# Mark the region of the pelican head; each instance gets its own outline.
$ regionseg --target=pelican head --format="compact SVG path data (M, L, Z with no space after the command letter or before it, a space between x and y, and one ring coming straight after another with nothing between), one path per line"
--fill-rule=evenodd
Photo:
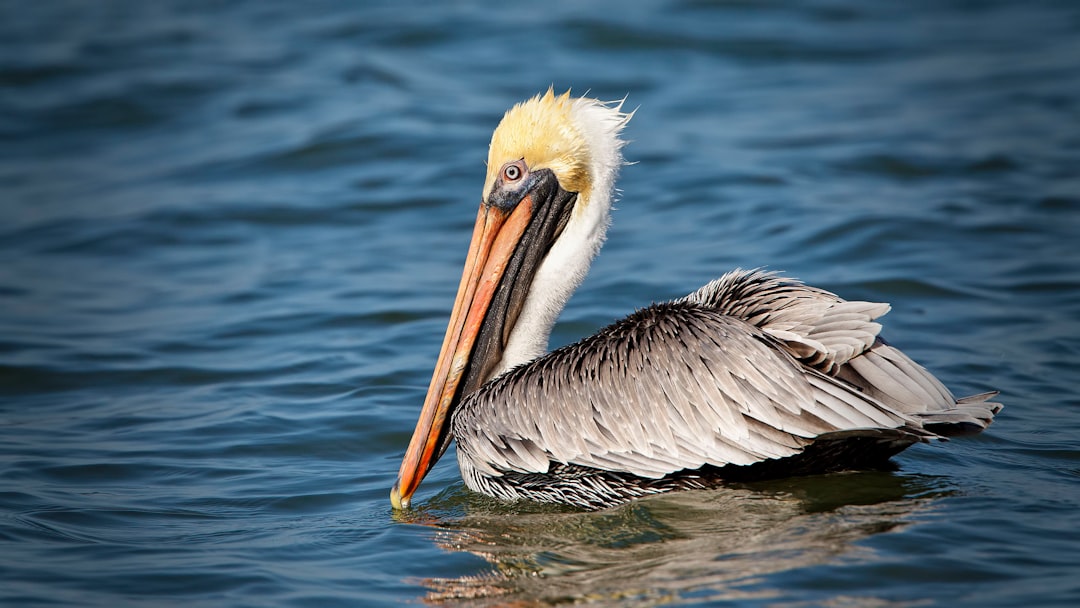
M516 105L507 112L492 136L482 197L459 289L441 350L421 413L390 496L395 508L407 507L416 488L450 443L449 420L460 401L496 375L545 353L552 326L573 291L579 286L602 243L608 225L615 179L622 164L620 132L633 114L621 112L622 102L608 103L588 98L571 98L569 91L557 96L552 90Z

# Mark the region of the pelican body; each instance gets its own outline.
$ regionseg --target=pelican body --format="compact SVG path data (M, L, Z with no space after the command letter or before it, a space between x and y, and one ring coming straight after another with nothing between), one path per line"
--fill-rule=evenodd
M463 480L470 489L505 500L525 499L599 509L651 494L681 489L713 487L723 482L878 467L915 442L985 430L1002 405L988 401L996 392L957 399L929 372L883 340L876 319L890 310L887 304L844 300L829 292L758 270L730 272L681 299L645 308L581 341L546 354L553 322L586 273L605 236L623 144L620 133L633 114L622 112L622 105L550 91L515 106L506 113L492 137L482 198L457 297L425 402L390 497L395 508L407 507L420 482L454 439Z

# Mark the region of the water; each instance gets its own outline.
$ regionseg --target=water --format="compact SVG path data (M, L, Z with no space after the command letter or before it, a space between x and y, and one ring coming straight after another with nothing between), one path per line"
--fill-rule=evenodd
M47 0L0 7L0 603L13 606L246 606L592 604L603 605L1079 605L1080 588L1080 400L1077 396L1080 208L1080 6L1071 2L782 3L622 2L465 3L97 2ZM504 109L552 84L638 107L609 243L555 330L554 345L567 343L648 302L681 295L732 267L769 266L854 298L892 302L885 334L962 394L997 388L1008 406L986 434L902 453L898 472L837 475L666 496L599 513L493 502L465 491L449 454L420 489L414 510L395 515L387 499L441 341L481 187L487 139Z

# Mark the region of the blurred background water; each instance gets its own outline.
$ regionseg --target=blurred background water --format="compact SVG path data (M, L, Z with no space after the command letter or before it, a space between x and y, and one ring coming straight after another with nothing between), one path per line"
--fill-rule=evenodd
M0 604L15 606L246 606L606 604L1080 606L1080 270L1080 4L1068 1L806 2L579 2L506 3L110 1L0 1ZM1007 407L986 434L902 453L897 472L835 475L660 497L599 513L496 503L465 491L450 454L424 485L411 512L392 514L387 496L418 411L452 302L483 178L487 140L505 108L550 86L637 106L609 242L557 327L552 346L572 341L651 301L682 295L733 267L769 266L852 298L892 302L885 334L961 394L998 388Z

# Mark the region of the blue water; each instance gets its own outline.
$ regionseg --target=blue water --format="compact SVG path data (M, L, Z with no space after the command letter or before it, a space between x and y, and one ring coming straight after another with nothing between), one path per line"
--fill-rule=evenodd
M0 2L0 604L14 606L371 606L421 602L455 605L1035 606L1080 606L1080 48L1080 4L1073 2L571 2L511 3L84 1ZM569 342L649 302L682 295L733 267L769 266L852 298L892 302L885 334L961 394L999 388L1006 408L985 435L911 449L897 458L897 472L835 475L665 496L598 513L494 502L464 490L451 453L426 480L411 511L393 514L387 498L423 396L448 317L481 187L488 137L505 108L552 85L637 106L609 242L556 328L553 346Z

